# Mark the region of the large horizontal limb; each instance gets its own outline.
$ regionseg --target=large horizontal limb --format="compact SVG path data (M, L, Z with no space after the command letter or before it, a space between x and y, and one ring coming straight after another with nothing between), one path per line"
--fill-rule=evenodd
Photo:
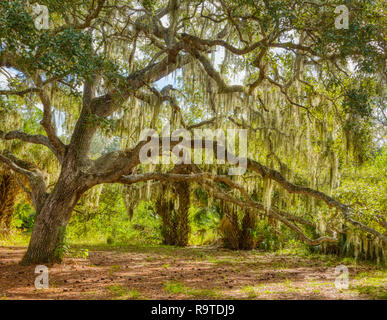
M212 47L221 46L225 48L231 52L237 55L241 55L246 54L256 49L265 45L266 39L263 39L243 48L237 48L228 43L227 41L219 39L212 39L210 40L206 39L202 39L196 36L184 33L178 35L182 40L188 43L193 47Z
M126 80L123 84L107 94L93 99L91 103L91 112L100 117L106 117L110 115L133 93L145 85L152 84L185 65L193 61L193 58L189 55L177 55L175 60L171 61L169 56L159 62L151 64L140 70L133 72Z
M246 197L247 193L244 188L230 180L229 177L225 176L214 175L210 173L181 174L167 173L154 173L156 172L121 177L118 182L125 184L132 184L151 180L158 181L179 182L183 181L196 182L202 185L214 195L218 199L233 203L243 208L248 208L257 210L282 222L298 234L298 235L304 242L314 246L325 242L333 243L337 243L337 238L324 236L317 239L311 239L303 233L301 229L288 220L292 220L310 225L310 223L292 215L272 208L267 212L262 204L252 200L249 197L247 201L240 200L226 193L213 183L208 180L225 183L230 186L237 189Z
M43 135L34 135L28 134L22 131L16 130L5 133L4 132L0 130L0 138L4 139L5 140L12 140L17 139L29 143L43 145L50 149L56 156L58 156L56 150L52 145L47 137Z
M0 95L4 95L7 96L12 95L23 96L30 93L35 93L40 91L42 89L38 88L26 88L28 89L18 90L0 90Z
M303 194L325 202L330 207L336 207L342 212L344 219L353 225L380 238L385 243L387 243L387 237L376 230L371 228L364 224L352 218L353 213L353 209L337 200L320 191L304 186L297 185L286 180L281 173L274 169L269 168L254 160L248 158L246 161L248 170L256 173L263 177L266 177L275 181L289 193L299 194ZM134 167L140 163L139 158L139 153L141 149L146 143L146 141L142 141L133 149L128 158L128 154L120 153L119 161L121 170L118 172L124 175L128 175ZM214 155L225 154L227 159L232 159L234 155L230 152L222 145L218 145L216 141L209 141L201 140L201 144L194 140L191 140L191 148L199 147L202 148L213 145L215 150ZM97 183L112 182L121 182L121 175L112 174L115 166L114 162L109 161L108 166L113 170L107 175L100 175L100 179ZM102 168L107 165L105 159L100 158L97 162ZM171 142L170 145L171 150L179 142ZM130 168L125 165L125 161L130 164ZM241 193L247 198L249 195ZM216 178L219 179L224 179L224 177ZM202 173L202 175L206 175L208 173ZM129 179L135 179L135 176ZM162 140L166 138L164 136Z

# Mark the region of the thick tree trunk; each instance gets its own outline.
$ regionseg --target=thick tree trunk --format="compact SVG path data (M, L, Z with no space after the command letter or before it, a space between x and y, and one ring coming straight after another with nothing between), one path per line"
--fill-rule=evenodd
M5 234L5 235L9 234L11 227L12 217L15 203L17 195L19 191L19 188L13 176L6 172L0 170L0 234Z
M161 232L163 240L163 244L168 245L176 245L177 236L176 232L177 228L173 209L173 205L170 200L166 200L161 197L156 201L156 210L158 214L162 219L162 227Z
M75 188L65 181L58 182L58 183L52 193L47 198L37 216L27 251L21 262L24 265L61 262L62 257L59 251L57 250L63 239L64 233L71 216L71 214L78 200L81 193Z
M190 230L188 213L190 205L190 188L189 184L185 182L176 183L175 188L179 201L179 207L177 211L177 238L176 245L179 246L184 247L188 245L189 235Z
M244 216L242 222L239 239L239 248L243 250L251 250L255 248L257 243L258 238L257 240L254 236L254 231L256 227L257 223L257 214L249 210L244 211Z
M173 188L175 194L179 202L177 209L173 200L165 200L162 194L156 202L156 210L162 219L162 230L163 244L184 247L188 245L189 235L190 230L188 213L190 205L190 188L188 183L184 182L179 182L172 185L168 185L167 188Z

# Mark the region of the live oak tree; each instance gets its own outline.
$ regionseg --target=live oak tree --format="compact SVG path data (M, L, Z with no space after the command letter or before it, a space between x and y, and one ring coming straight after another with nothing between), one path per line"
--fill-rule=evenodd
M339 2L226 0L212 1L155 0L139 1L117 0L40 0L39 4L48 6L50 14L50 29L35 29L32 13L24 0L7 0L0 3L0 66L9 84L0 91L2 102L23 117L35 110L42 110L40 124L44 132L40 133L37 129L26 131L5 124L0 130L5 149L12 149L8 142L16 140L46 148L53 154L60 173L48 182L41 170L33 169L26 162L35 160L36 167L45 168L39 159L3 151L0 160L10 170L25 177L37 215L29 246L22 263L29 264L61 260L55 253L73 210L82 196L96 186L108 183L134 184L149 181L200 184L213 197L276 219L291 229L304 241L312 245L337 241L337 233L344 232L343 225L370 234L376 245L382 248L387 244L384 217L367 217L331 196L340 179L340 166L353 160L360 164L366 157L384 110L381 99L385 85L385 46L382 28L382 1L352 1L348 3L350 15L349 29L335 29L335 9ZM176 173L169 167L159 170L140 164L139 153L147 141L139 141L140 130L147 127L159 130L168 122L171 128L245 128L249 135L249 156L246 175L233 177L219 173L219 165L193 165L190 173ZM119 137L120 147L95 158L89 151L96 135L111 139ZM312 240L304 231L302 225L313 225L322 236ZM14 110L21 103L24 109Z

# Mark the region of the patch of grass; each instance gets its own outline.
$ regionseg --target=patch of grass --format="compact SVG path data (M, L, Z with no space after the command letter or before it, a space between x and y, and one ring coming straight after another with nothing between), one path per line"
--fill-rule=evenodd
M356 264L355 259L350 257L347 257L343 258L341 262L346 265L352 265Z
M360 273L354 277L355 283L351 285L350 291L351 290L363 295L366 295L373 299L387 299L387 270L383 271L376 271L364 272Z
M287 287L293 287L292 281L287 278L286 277L285 284Z
M131 289L130 291L129 289L128 295L130 299L138 299L140 297L140 293L135 289Z
M326 286L333 287L336 285L332 282L321 282L313 280L310 280L310 285L313 287L322 287Z
M198 258L203 259L207 258L206 257L206 255L203 251L199 251L198 254Z
M307 256L309 253L306 246L302 243L299 241L295 240L291 240L286 244L285 248L277 250L275 253L277 255L286 255L303 256Z
M284 283L286 290L285 288L285 292L292 293L294 293L302 291L302 289L295 286L294 285L292 281L290 279L286 278L286 280L282 283Z
M164 290L169 293L172 294L182 294L198 298L202 298L206 297L211 298L221 298L221 294L212 289L201 289L191 288L180 282L176 281L170 281L164 283Z
M17 230L11 230L11 232L6 236L1 236L0 234L0 246L6 246L4 247L15 246L24 246L28 245L30 238L30 234L28 233Z
M366 281L372 281L377 283L379 280L382 281L384 280L387 281L387 270L383 271L378 271L362 272L356 275L355 278L356 279Z
M169 293L172 294L186 294L186 293L188 289L183 283L176 281L170 281L164 283L164 290Z
M282 270L287 269L287 265L284 263L275 263L274 265L273 263L273 268L277 270Z
M334 257L328 256L328 260L325 262L325 266L328 267L332 267L336 265L337 261L338 260Z
M232 267L236 266L236 262L230 261L231 260L221 259L213 259L209 260L209 262L215 264L219 266L234 266Z
M118 265L115 265L111 266L111 267L109 271L109 274L111 275L115 274L113 273L116 272L120 270L120 266Z
M354 287L351 288L356 291L360 294L366 295L373 299L378 299L387 300L387 287L383 286L362 285L361 285L358 285Z
M67 255L68 257L73 258L78 258L87 259L87 258L89 255L89 250L85 248L80 248L76 247L78 248L70 249Z
M126 295L127 289L126 289L119 285L112 285L107 287L107 289L113 294L121 297Z
M256 298L258 296L257 289L253 286L246 286L242 288L242 291L246 293L247 297L248 298L253 299L251 298Z
M127 289L120 285L112 285L107 287L108 290L117 297L123 299L137 299L140 297L140 293L135 289Z
M290 293L297 293L302 292L302 289L295 287L290 287L286 289L285 292Z

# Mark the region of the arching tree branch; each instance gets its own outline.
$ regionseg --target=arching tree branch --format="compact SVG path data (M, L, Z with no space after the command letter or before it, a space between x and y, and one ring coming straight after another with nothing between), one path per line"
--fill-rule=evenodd
M21 131L17 130L12 131L7 133L5 133L0 130L0 138L4 139L5 140L12 140L17 139L26 142L34 144L44 145L48 148L49 148L58 158L57 151L52 145L47 137L43 135L31 135Z
M32 164L25 161L17 158L8 151L0 152L0 162L2 162L10 169L26 177L30 185L30 194L35 208L38 213L43 206L44 200L47 198L46 187L42 173Z

